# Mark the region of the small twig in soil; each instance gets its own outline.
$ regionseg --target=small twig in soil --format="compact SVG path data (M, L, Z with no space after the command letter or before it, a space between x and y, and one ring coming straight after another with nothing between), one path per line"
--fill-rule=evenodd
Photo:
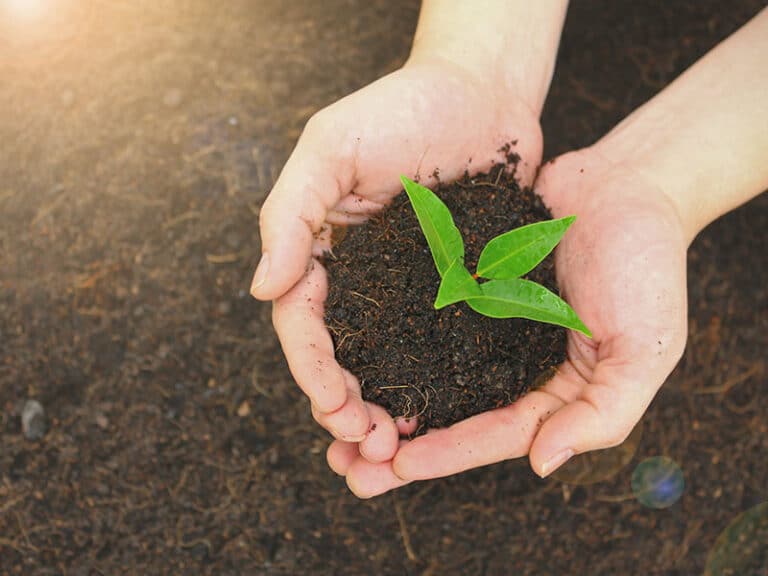
M351 294L357 296L366 300L374 304L379 308L381 308L381 307L380 303L373 299L357 292L355 291L350 291Z
M687 528L682 542L679 547L675 562L678 566L687 557L692 542L696 542L700 533L703 524L703 520L695 520Z
M26 530L23 525L20 514L18 512L14 512L15 517L21 533L24 538L27 547L35 552L39 552L39 549L32 544L30 540L29 536Z
M24 555L24 550L15 543L16 542L6 538L0 537L0 547L6 547L11 548L21 555Z
M415 390L421 395L424 400L424 405L422 409L416 414L413 417L415 418L425 413L427 408L429 405L429 394L427 390L426 394L417 388L414 387L414 391Z
M30 226L33 227L41 220L46 217L57 209L59 205L64 203L64 201L68 199L68 192L58 185L54 191L57 194L51 202L45 204L38 209L36 214L30 223Z
M233 263L239 261L243 257L249 254L249 251L244 251L222 254L206 254L206 259L209 263L214 264L226 264Z
M362 328L356 332L352 332L351 328L347 325L335 322L334 325L328 324L327 327L330 332L335 336L338 341L336 344L336 350L341 350L347 338L352 338L363 332Z
M383 369L383 365L380 365L371 364L363 366L362 367L358 369L361 373L369 369L376 369L380 370Z
M411 415L413 402L409 394L402 394L405 398L406 405L404 413L398 416L400 418L412 418L415 416Z
M635 499L635 496L632 494L625 494L621 495L596 495L594 498L596 501L614 503L618 503L627 501Z
M0 513L3 513L11 509L17 503L24 500L27 496L27 494L23 493L7 500L0 505Z
M353 338L363 332L362 328L360 331L354 332L348 331L344 333L337 346L337 349L342 349L345 342L348 338Z
M485 186L493 187L496 185L492 182L488 181L471 181L470 183L466 184L460 182L456 182L457 185L463 188L475 188Z
M404 548L405 548L406 554L409 560L413 562L417 562L418 558L415 553L412 546L409 533L400 502L397 496L392 494L394 506L399 525Z
M185 541L181 525L183 518L180 517L176 524L175 535L177 549L188 549L193 548L199 544L203 544L207 549L209 556L212 555L213 547L211 542L209 539L201 537L193 539L189 541Z
M725 396L723 402L726 408L732 412L739 415L744 414L752 409L756 405L758 401L758 397L754 396L750 401L743 405L740 405L734 402L729 396Z
M763 369L763 363L757 363L743 373L729 379L721 385L717 386L707 387L693 390L693 393L699 395L725 393L735 386L742 383L747 380L756 373L761 373Z
M169 229L183 222L201 217L201 213L198 211L187 211L166 221L162 226L164 230Z
M271 399L271 395L269 391L262 387L258 382L258 372L255 367L252 373L251 385L255 390L267 398Z
M86 278L80 281L77 286L78 289L86 289L94 287L98 280L111 274L121 268L121 264L114 264L109 266L105 266L95 272Z
M168 489L169 494L173 500L176 500L180 492L183 488L187 481L190 469L190 466L185 466L182 470L178 481L175 487Z

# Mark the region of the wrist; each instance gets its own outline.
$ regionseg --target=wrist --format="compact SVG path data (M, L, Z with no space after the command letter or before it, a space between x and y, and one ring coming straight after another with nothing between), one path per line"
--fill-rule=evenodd
M567 6L566 0L537 3L505 0L479 0L471 2L455 2L451 0L423 0L422 10L414 39L409 62L423 62L437 59L449 62L465 70L498 94L524 102L534 116L539 119L554 70L560 36Z
M698 142L688 147L680 137L685 131L680 124L679 115L658 107L651 110L642 110L626 119L591 147L612 164L637 175L662 194L676 211L688 243L710 222L717 217L716 207L707 201L710 196L708 191L714 183L706 181L706 172L701 172L696 168L710 161L716 161L715 149L706 149L706 143Z
M441 50L420 50L413 52L403 67L418 73L418 69L433 71L437 70L446 79L453 79L461 83L463 87L468 88L482 95L482 99L489 110L496 110L500 116L525 116L531 118L538 127L544 98L538 99L512 78L505 76L504 71L488 62L478 65L466 58L458 58Z
M477 52L471 56L454 54L450 50L421 48L412 52L404 67L413 67L425 65L452 68L466 76L467 80L476 86L481 87L498 106L508 106L511 101L518 101L523 104L528 112L538 121L544 106L549 81L522 81L523 73L505 66L502 62L496 62L493 57L481 58Z
M632 114L594 146L613 162L630 166L658 185L674 204L684 224L689 240L712 221L765 190L768 185L768 165L765 161L765 151L768 147L768 106L765 99L768 82L762 56L768 48L768 10L764 10L734 34L701 59L659 94Z

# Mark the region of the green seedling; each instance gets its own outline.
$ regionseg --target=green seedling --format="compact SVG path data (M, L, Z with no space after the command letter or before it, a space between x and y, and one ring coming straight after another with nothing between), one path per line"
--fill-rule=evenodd
M437 310L464 300L476 312L494 318L525 318L570 328L591 337L591 333L570 306L558 296L539 284L520 278L532 270L552 251L575 220L575 216L540 222L517 228L494 238L485 246L480 256L475 275L471 274L464 265L464 245L462 237L447 206L429 189L401 175L401 180L415 212L429 247L441 281L434 305Z

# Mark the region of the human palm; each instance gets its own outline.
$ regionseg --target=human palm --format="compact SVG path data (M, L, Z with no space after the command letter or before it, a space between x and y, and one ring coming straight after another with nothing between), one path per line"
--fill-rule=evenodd
M388 463L397 451L400 433L409 430L408 424L397 425L382 408L362 402L357 378L337 365L333 345L323 321L323 305L327 292L327 279L321 264L311 257L328 248L330 226L361 223L367 215L382 208L400 190L399 175L418 176L427 183L438 173L442 180L456 179L465 171L480 172L503 158L500 148L511 140L521 158L517 174L525 183L531 183L541 159L542 139L538 119L530 107L506 89L446 60L421 58L319 112L310 121L262 209L260 220L263 256L251 290L260 299L274 299L273 321L294 378L310 399L315 419L337 438L345 440L344 452L369 463Z
M413 480L433 478L528 454L534 471L545 476L573 454L613 446L626 438L681 355L686 337L686 290L685 267L686 239L678 216L666 195L629 169L611 164L590 149L563 156L543 168L535 186L556 217L577 214L577 220L556 250L556 269L561 291L594 334L593 340L569 331L567 359L551 381L507 407L482 414L402 444L391 462L373 463L357 455L348 443L336 442L329 450L329 462L336 471L346 475L349 486L360 496L373 496Z

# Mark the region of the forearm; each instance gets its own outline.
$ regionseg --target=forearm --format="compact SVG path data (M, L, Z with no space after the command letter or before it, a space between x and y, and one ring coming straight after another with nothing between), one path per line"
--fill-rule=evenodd
M524 100L537 116L541 113L554 69L559 41L567 7L567 0L545 0L534 2L523 0L475 0L471 1L443 0L424 0L410 58L416 60L437 56L442 57L503 84L512 93Z
M768 8L700 60L662 92L631 115L594 146L598 151L615 162L633 167L664 190L678 210L690 240L711 221L768 188L768 77L766 59L768 55Z

